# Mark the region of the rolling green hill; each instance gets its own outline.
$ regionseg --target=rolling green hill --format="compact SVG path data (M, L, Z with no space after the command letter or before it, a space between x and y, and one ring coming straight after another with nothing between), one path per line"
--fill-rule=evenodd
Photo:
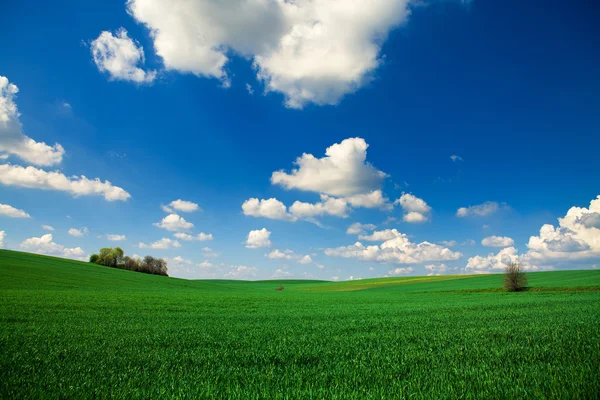
M383 278L344 282L274 280L268 281L186 280L143 274L64 259L0 250L0 398L270 398L503 398L546 397L595 398L600 391L600 271L566 271L529 273L529 291L521 293L502 292L502 275ZM272 290L281 283L286 287L282 292Z

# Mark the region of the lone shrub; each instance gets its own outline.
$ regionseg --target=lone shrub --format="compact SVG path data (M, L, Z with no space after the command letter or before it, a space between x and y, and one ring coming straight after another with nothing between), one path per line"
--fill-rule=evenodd
M520 265L517 263L512 263L505 268L504 285L505 289L510 292L517 292L525 290L527 286L527 277Z

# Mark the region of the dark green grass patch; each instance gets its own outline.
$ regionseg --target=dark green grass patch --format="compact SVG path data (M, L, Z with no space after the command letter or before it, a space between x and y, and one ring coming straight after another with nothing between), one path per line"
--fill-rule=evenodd
M600 386L600 293L593 291L537 292L532 290L521 293L460 291L470 288L491 288L496 279L502 286L502 276L414 282L363 290L316 292L306 288L337 284L318 282L284 282L285 291L274 291L280 282L189 281L135 273L58 259L0 250L0 398L341 398L597 398ZM529 286L541 288L595 287L589 282L598 282L598 271L571 271L530 275Z

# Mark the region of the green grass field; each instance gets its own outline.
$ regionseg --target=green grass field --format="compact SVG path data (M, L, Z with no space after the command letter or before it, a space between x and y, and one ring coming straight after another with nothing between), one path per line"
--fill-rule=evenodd
M335 283L315 281L190 281L143 274L61 259L0 250L0 398L28 398L340 398L597 398L600 393L600 270L529 273L529 291L521 293L502 292L502 275L392 278ZM286 290L273 290L282 282Z

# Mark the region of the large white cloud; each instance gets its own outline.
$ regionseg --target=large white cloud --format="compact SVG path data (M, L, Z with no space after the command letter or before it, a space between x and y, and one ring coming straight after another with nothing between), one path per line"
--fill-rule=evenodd
M124 28L120 28L115 35L108 31L103 31L96 39L91 42L90 47L95 64L100 71L108 74L111 79L135 82L139 84L153 82L156 76L156 71L146 71L137 66L144 63L144 52L142 47L137 45L128 35Z
M281 202L275 198L265 199L250 198L242 204L242 208L244 215L256 217L263 217L271 219L294 221L298 219L289 213L288 212L286 206Z
M390 30L406 21L409 14L408 0L297 0L293 1L271 0L222 0L217 2L208 0L174 0L167 2L156 0L129 0L127 6L129 13L138 21L150 28L157 54L162 58L166 68L229 82L225 66L233 53L252 59L259 80L264 82L266 90L283 93L287 107L302 108L306 103L325 104L337 104L345 94L353 92L369 81L373 73L382 62L381 47Z
M255 249L267 247L271 247L271 243L270 239L271 232L266 229L267 228L263 228L259 230L254 230L250 231L247 237L246 243L246 247L251 249Z
M305 153L294 162L299 167L288 173L282 170L274 172L271 177L271 183L280 185L287 189L296 189L326 194L341 197L352 196L370 193L378 188L387 174L378 170L366 161L368 144L361 138L350 138L326 148L325 158L317 158L310 154Z
M42 142L36 142L23 133L22 126L19 119L20 114L14 99L15 96L18 92L18 87L8 81L6 77L0 75L0 155L2 159L6 159L8 154L12 154L17 156L27 162L35 165L44 166L49 166L61 163L64 153L64 149L59 143L52 146Z
M25 167L7 164L2 164L0 167L0 183L6 185L47 190L63 191L71 194L75 196L83 196L100 195L109 201L124 201L130 198L130 194L123 189L113 185L108 181L102 181L98 178L94 179L89 179L84 176L76 177L68 177L58 171L52 172L48 172L31 166Z
M65 246L54 243L52 234L46 234L40 237L33 237L23 241L20 246L25 250L37 253L60 256L61 257L85 261L88 258L84 250L79 247L73 248L66 248Z
M159 222L152 225L171 231L186 231L194 227L194 225L186 220L182 217L176 214L170 214L165 217Z
M508 237L495 236L491 236L483 239L481 243L483 246L490 247L509 247L514 245L514 241L512 238Z
M549 224L543 225L538 236L531 236L528 243L529 250L524 257L534 263L541 262L545 263L592 260L600 259L600 226L598 222L600 217L600 196L590 202L589 208L579 207L571 207L563 218L558 218L559 225L555 227Z
M347 258L353 258L365 261L374 261L384 263L407 264L416 264L424 262L443 261L456 260L462 257L462 253L458 252L454 252L449 249L426 241L416 244L411 242L406 235L394 229L393 230L377 231L367 238L374 241L383 241L382 245L373 245L365 246L360 241L352 245L334 248L328 248L324 250L325 254L329 256L337 256Z
M16 218L31 218L31 216L26 212L25 211L6 204L0 204L0 215L9 216L7 217Z
M401 197L394 202L394 204L400 204L404 212L403 221L411 223L420 223L428 221L431 210L431 207L422 199L417 197L412 194L408 193L403 193Z

